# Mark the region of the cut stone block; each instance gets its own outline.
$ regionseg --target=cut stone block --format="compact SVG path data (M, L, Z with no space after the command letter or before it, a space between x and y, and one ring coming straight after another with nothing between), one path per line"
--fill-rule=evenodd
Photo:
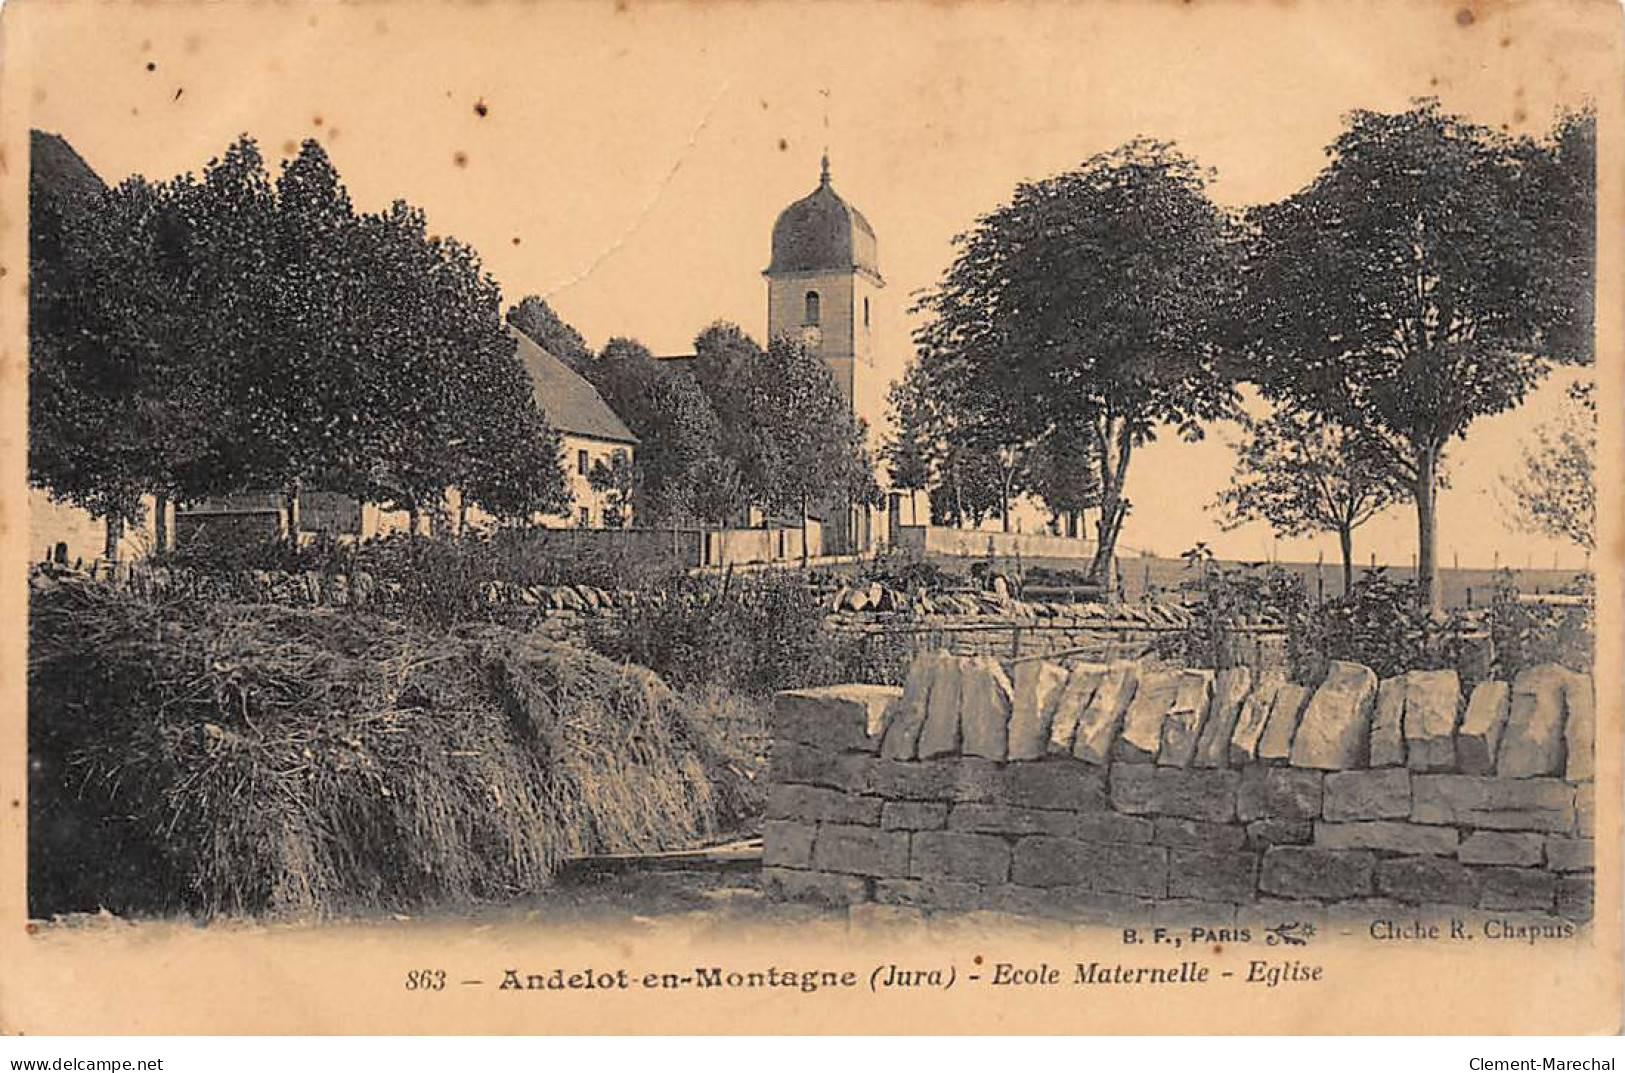
M939 662L934 669L927 704L925 723L920 732L918 743L918 758L923 760L959 754L961 749L960 711L963 697L964 658L950 657Z
M962 671L960 719L961 750L962 754L1002 762L1008 758L1008 729L1011 716L1012 690L1011 683L999 663L988 657L979 657L968 662Z
M827 787L781 783L772 786L769 791L764 815L767 820L789 820L809 823L826 822L872 825L879 824L882 802L878 797L858 796Z
M1369 771L1337 772L1326 775L1324 787L1324 815L1327 820L1342 821L1408 818L1412 811L1412 776L1408 770L1401 768L1387 768Z
M1138 685L1137 666L1132 662L1120 661L1110 665L1095 689L1077 724L1072 753L1076 758L1095 764L1105 764L1111 755L1112 746L1123 724L1125 715L1137 692Z
M1118 760L1143 763L1155 760L1162 739L1162 727L1177 694L1180 676L1180 671L1151 670L1140 675L1136 690L1123 719L1122 728L1111 753Z
M1192 762L1198 767L1211 768L1224 767L1228 765L1230 740L1252 684L1252 676L1249 667L1242 666L1219 671L1215 679L1207 716L1203 723Z
M1479 897L1479 880L1473 870L1453 860L1436 856L1420 856L1385 860L1378 864L1376 874L1378 892L1385 896L1410 905L1476 905Z
M1457 855L1463 863L1481 865L1535 866L1542 863L1545 840L1541 834L1528 832L1472 831L1461 842Z
M1552 871L1563 872L1592 871L1595 865L1595 847L1592 839L1555 837L1545 839L1544 852L1545 866Z
M889 712L901 695L895 687L868 685L839 685L781 692L774 697L772 728L775 738L826 749L874 752L878 749Z
M881 828L891 830L926 830L939 829L945 826L949 808L946 802L888 801L883 806L881 817Z
M825 872L775 867L763 867L760 880L763 892L769 899L808 901L841 906L866 901L868 896L868 883L862 877Z
M1232 770L1176 769L1150 765L1116 764L1110 770L1110 791L1112 807L1123 813L1162 815L1225 824L1235 819L1240 773Z
M1292 747L1309 694L1307 687L1287 682L1276 692L1258 749L1258 759L1269 764L1286 764L1289 760Z
M1043 762L1007 766L1001 771L998 795L993 800L1025 807L1067 810L1075 812L1096 812L1106 809L1106 772L1101 768L1063 758L1053 758Z
M1565 730L1566 754L1566 778L1571 781L1589 780L1593 777L1595 737L1595 698L1592 676L1573 672L1565 682L1563 693L1566 717Z
M1556 894L1556 911L1559 916L1567 920L1583 923L1591 920L1594 912L1595 885L1593 873L1577 873L1559 876Z
M916 878L936 878L971 881L983 883L1004 883L1009 877L1011 851L1009 843L999 836L953 831L932 831L913 834L908 874Z
M1479 906L1486 909L1501 910L1552 910L1556 900L1558 877L1551 872L1535 868L1490 867L1477 870L1480 889Z
M1232 766L1241 766L1254 762L1258 759L1260 745L1276 694L1282 686L1280 682L1261 682L1246 699L1241 708L1236 725L1229 744L1229 759Z
M1210 699L1215 677L1210 670L1188 669L1180 674L1175 694L1162 726L1162 738L1157 759L1159 764L1181 767L1190 766L1194 756L1202 727L1210 708Z
M1155 844L1173 847L1215 850L1240 850L1246 845L1246 830L1239 825L1214 823L1170 817L1160 816L1155 819L1154 834L1152 840Z
M1407 687L1406 678L1402 675L1381 680L1379 685L1373 714L1369 750L1369 766L1373 768L1403 766L1406 762L1403 732L1403 717Z
M1048 834L1071 837L1077 829L1078 814L1066 811L1028 808L992 803L961 803L954 806L948 820L948 830L1007 835Z
M938 668L949 659L942 653L928 653L914 660L910 667L901 696L894 702L882 740L880 754L887 759L900 760L914 759L917 755L918 739L926 720L930 688L936 677Z
M770 743L769 754L770 779L775 782L812 784L861 793L866 789L872 767L886 762L864 753L840 753L785 740L775 740Z
M1084 886L1097 891L1157 897L1166 897L1168 878L1168 849L1159 846L1119 844L1097 844L1046 836L1031 836L1020 840L1015 847L1011 873L1012 883L1031 887Z
M1519 830L1566 834L1572 830L1575 822L1575 788L1562 780L1553 778L1512 779L1495 777L1440 774L1415 776L1412 781L1413 797L1412 820L1422 823L1449 824L1498 830Z
M1505 777L1516 778L1560 774L1564 771L1563 691L1570 672L1556 664L1544 664L1521 671L1513 682L1510 711L1497 754L1497 773Z
M1071 754L1077 728L1098 689L1108 674L1108 667L1103 664L1081 663L1073 666L1057 700L1050 728L1048 751L1053 754Z
M987 888L977 882L939 879L876 879L874 897L876 901L885 905L914 907L931 910L964 910L983 907L987 899Z
M1407 683L1403 725L1408 765L1412 771L1447 771L1453 769L1456 759L1454 736L1459 717L1460 697L1459 678L1454 670L1411 671L1406 676Z
M980 758L959 758L926 761L904 761L874 760L867 771L864 786L867 792L889 800L929 801L990 801L1000 799L1005 791L1003 774L998 765Z
M907 876L908 872L910 835L904 831L884 831L873 827L838 824L820 824L813 847L813 866L822 871L869 876Z
M1367 756L1372 710L1378 684L1375 673L1364 665L1346 661L1332 661L1325 679L1304 710L1291 746L1290 761L1293 766L1338 771L1364 766Z
M816 831L816 824L768 820L763 825L762 864L767 867L811 868L813 844Z
M1310 847L1277 845L1264 851L1259 887L1265 893L1286 898L1309 898L1333 900L1367 896L1371 893L1376 857L1369 851L1344 851Z
M1455 827L1422 825L1399 821L1378 820L1343 823L1316 823L1314 844L1331 849L1364 849L1396 853L1453 856L1457 850L1458 835Z
M1217 849L1175 848L1170 850L1169 869L1169 897L1190 898L1221 902L1251 902L1257 895L1259 854L1240 850L1226 851Z
M1323 774L1319 771L1263 767L1254 764L1241 772L1237 804L1237 817L1243 821L1278 818L1289 819L1311 819L1321 817L1323 804Z
M1012 706L1008 738L1008 758L1012 761L1040 760L1046 753L1057 707L1068 679L1067 670L1060 665L1040 660L1031 660L1017 665L1014 676Z
M1489 774L1493 772L1499 743L1508 719L1510 704L1510 687L1506 682L1486 681L1478 684L1472 692L1456 743L1458 767L1463 774Z

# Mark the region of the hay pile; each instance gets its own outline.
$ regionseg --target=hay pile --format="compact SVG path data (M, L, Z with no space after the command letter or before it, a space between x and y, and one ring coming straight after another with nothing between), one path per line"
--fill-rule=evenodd
M579 854L679 848L726 829L757 806L745 756L650 672L516 631L483 624L440 633L357 613L254 605L155 602L79 584L35 595L30 622L31 910L36 914L104 906L119 911L321 915L503 898L540 889L561 861Z

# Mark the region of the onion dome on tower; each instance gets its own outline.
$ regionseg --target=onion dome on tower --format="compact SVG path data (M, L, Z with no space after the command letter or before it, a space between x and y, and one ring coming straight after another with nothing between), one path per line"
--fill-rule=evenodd
M828 155L822 158L820 183L812 193L788 206L779 216L773 228L771 262L765 274L770 276L835 271L857 271L881 283L875 233L861 212L841 198L831 186Z

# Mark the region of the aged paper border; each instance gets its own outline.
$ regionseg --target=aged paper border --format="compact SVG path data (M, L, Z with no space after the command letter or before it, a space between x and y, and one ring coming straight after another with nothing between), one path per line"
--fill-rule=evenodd
M31 65L31 3L10 6L1 22L4 89L0 99L0 451L5 493L0 516L5 636L0 673L0 1032L34 1034L531 1033L1610 1033L1620 1029L1620 802L1625 603L1625 329L1621 306L1625 181L1619 8L1603 0L1410 5L1437 25L1437 62L1446 73L1468 60L1451 49L1456 14L1466 10L1486 29L1516 13L1544 28L1527 46L1538 70L1592 86L1599 113L1598 373L1601 408L1599 603L1596 919L1586 934L1567 944L1379 947L1367 939L1328 940L1299 956L1327 967L1323 983L1280 987L969 989L907 993L758 991L501 994L490 986L429 996L402 990L406 970L434 966L494 981L506 967L526 972L579 968L689 971L696 965L853 969L863 979L881 963L969 966L973 958L1068 967L1080 960L1134 960L1110 928L1021 930L973 916L928 934L829 923L721 930L677 917L613 929L455 920L317 925L184 924L29 930L25 919L25 577L14 565L26 562L26 196L30 88L51 78ZM1281 10L1324 20L1333 34L1339 19L1358 18L1359 5L1300 1ZM918 0L893 8L903 42L909 21L933 19L937 5ZM185 19L193 4L142 5L150 19ZM1100 3L1103 18L1134 19L1135 4ZM1213 958L1280 957L1279 951L1243 949ZM1240 0L1197 0L1211 15ZM410 18L415 8L396 4L390 17ZM1019 21L1027 9L1013 4L1003 10Z

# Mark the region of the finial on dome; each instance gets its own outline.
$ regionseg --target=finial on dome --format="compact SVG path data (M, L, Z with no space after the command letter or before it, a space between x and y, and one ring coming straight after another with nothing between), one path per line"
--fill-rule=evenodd
M821 174L820 179L821 185L826 186L830 184L830 163L828 153L826 149L821 159Z

